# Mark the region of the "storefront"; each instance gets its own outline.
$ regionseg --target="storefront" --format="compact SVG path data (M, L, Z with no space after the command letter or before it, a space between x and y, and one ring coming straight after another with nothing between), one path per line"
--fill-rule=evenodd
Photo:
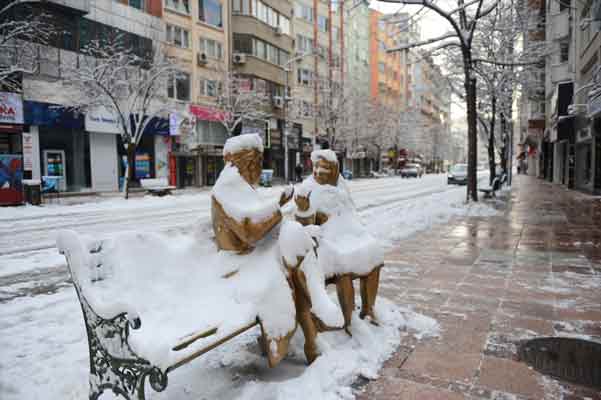
M288 146L288 165L289 177L292 181L298 178L296 175L295 169L297 165L301 164L301 148L302 128L301 124L294 123L290 123L291 127L289 128L289 132L287 136Z
M96 191L117 191L119 187L119 176L118 139L122 129L116 117L112 115L104 108L87 112L85 116L85 129L89 136L90 160L90 168L92 189Z
M209 106L191 105L189 109L191 114L196 118L194 130L191 135L179 137L181 143L185 145L179 149L185 149L185 153L180 153L178 164L178 176L179 182L185 185L193 186L213 186L224 166L223 157L223 147L228 136L227 129L222 125L223 112Z
M19 94L4 92L0 92L0 205L16 205L21 204L23 200L22 195L22 180L24 176L22 135L23 113L23 107L22 98Z
M587 146L585 147L579 146L585 158L577 167L578 173L585 181L589 180L588 189L597 195L601 194L601 91L595 90L593 95L588 100L588 116L589 123L587 135L582 135L578 138L583 140L579 141Z
M311 155L313 150L312 139L305 137L301 137L301 149L302 147L301 156L301 163L303 167L303 174L309 174L312 172Z
M553 182L560 184L566 185L570 188L574 188L575 154L575 134L574 129L575 117L568 114L568 106L572 103L573 93L573 82L559 83L550 102L554 108L554 117L555 121L550 131L550 141L553 145Z
M90 159L90 138L85 129L83 116L59 105L29 101L24 101L24 131L27 135L32 151L32 179L41 179L47 182L56 182L56 189L60 191L87 191L92 190L92 185Z

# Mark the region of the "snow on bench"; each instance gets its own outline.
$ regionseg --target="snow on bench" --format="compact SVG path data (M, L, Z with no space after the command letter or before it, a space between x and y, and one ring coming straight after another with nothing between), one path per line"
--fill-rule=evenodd
M158 196L162 196L170 194L172 190L177 188L174 186L169 186L167 178L147 178L145 179L140 179L140 185L150 194Z
M172 238L150 233L126 233L105 241L84 240L73 231L59 232L57 243L58 250L66 256L70 273L80 301L87 330L90 355L90 398L96 399L104 390L109 389L116 393L124 393L126 398L144 399L144 383L147 376L153 390L162 391L166 387L168 373L256 325L260 325L263 332L271 337L277 337L295 328L294 303L287 280L277 257L269 253L279 250L276 243L270 247L242 256L227 252L218 252L211 246L202 245L191 235Z

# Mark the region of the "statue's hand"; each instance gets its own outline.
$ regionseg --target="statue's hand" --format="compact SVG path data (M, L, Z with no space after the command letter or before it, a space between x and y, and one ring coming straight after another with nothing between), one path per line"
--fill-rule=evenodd
M284 205L289 202L292 198L294 194L294 186L290 185L281 193L279 203L280 207Z

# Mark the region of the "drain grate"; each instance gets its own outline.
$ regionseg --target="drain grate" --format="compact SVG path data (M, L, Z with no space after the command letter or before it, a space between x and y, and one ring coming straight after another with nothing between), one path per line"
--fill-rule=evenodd
M518 358L543 374L549 375L567 381L597 388L601 388L601 344L596 342L573 338L553 337L543 337L522 342L518 349Z

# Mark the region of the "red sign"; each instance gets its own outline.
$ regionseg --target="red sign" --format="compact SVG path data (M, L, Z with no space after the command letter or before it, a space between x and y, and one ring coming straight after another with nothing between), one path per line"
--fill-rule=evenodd
M192 114L195 115L198 120L211 121L218 122L224 120L225 116L225 112L212 108L195 105L190 105L189 109Z

